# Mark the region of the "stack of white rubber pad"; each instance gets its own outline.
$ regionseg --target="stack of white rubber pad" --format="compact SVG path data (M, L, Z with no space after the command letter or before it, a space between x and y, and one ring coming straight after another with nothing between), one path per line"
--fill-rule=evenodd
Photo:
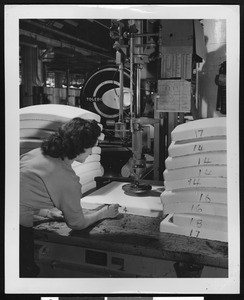
M55 104L49 104L45 105L36 105L23 108L20 109L20 153L21 155L31 150L41 146L42 140L54 132L63 124L71 120L72 118L79 117L86 119L96 120L102 129L102 125L99 123L101 119L99 115L83 109L71 106ZM80 178L80 182L82 186L82 194L90 190L96 186L95 177L103 175L103 169L100 163L101 148L96 146L92 148L92 155L89 156L84 163L76 161L72 164L73 169ZM99 138L100 140L104 139L104 135L102 133Z
M164 214L168 214L166 218L160 223L160 231L195 237L227 242L227 154L226 131L226 118L222 118L215 118L203 119L190 122L178 126L171 132L172 141L168 150L169 155L165 162L164 180L165 190L160 196L163 206Z

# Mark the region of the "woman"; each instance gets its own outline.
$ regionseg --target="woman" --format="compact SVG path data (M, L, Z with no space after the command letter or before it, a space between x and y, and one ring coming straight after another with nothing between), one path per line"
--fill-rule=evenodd
M33 220L33 215L38 214L49 213L49 217L64 217L65 221L70 228L76 230L81 230L98 221L105 218L115 218L118 214L118 204L108 206L104 207L97 211L84 214L80 205L80 200L82 196L79 178L72 169L71 165L76 159L83 163L92 152L92 149L97 143L101 130L96 121L84 120L80 118L74 118L69 122L60 127L58 131L44 140L40 148L35 149L25 154L20 157L20 277L34 277L38 275L39 271L39 267L35 264L34 259ZM53 208L56 208L58 213L53 212Z

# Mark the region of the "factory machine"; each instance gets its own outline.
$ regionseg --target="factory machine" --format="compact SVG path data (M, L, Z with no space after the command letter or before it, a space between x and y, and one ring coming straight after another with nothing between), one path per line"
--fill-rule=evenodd
M180 78L189 79L191 75L188 53L168 55L162 52L162 20L111 20L110 36L114 41L115 64L109 65L95 71L86 81L81 92L80 107L100 115L105 139L100 144L103 155L109 163L114 159L116 167L127 166L128 175L123 178L115 173L106 177L106 167L101 188L83 195L81 202L83 209L95 209L100 205L120 204L120 217L112 220L106 220L79 232L71 231L64 222L50 222L39 220L35 227L37 260L42 267L40 277L183 277L228 277L228 253L226 244L192 237L189 244L189 237L160 232L160 224L163 219L163 210L160 196L164 189L162 177L158 176L159 172L163 173L164 151L169 140L163 142L159 141L163 136L160 129L165 120L162 116L160 107L165 105L160 87L173 87L173 92L179 85L183 87L185 92L190 92L189 81ZM175 68L169 75L162 72L166 70L161 61L162 54L172 58L178 57L178 65L175 59L175 66L181 65L181 70ZM148 158L150 154L153 159L151 166L154 170L152 180L147 180L148 170ZM170 42L175 32L168 21L168 36ZM178 106L180 112L189 112L189 102L185 102L183 108ZM179 26L177 21L177 31L188 26ZM181 45L183 34L179 32ZM188 21L191 31L193 23ZM176 47L171 47L169 51L175 51ZM124 160L121 166L120 162L122 156ZM189 35L185 40L189 44ZM165 77L165 82L159 79ZM174 81L173 77L180 77ZM122 155L126 149L126 156ZM187 100L191 98L189 93Z
M102 156L109 152L109 160L114 157L117 163L112 166L116 169L118 165L118 156L123 157L123 152L127 154L120 168L126 165L124 169L127 167L126 177L132 178L132 183L123 187L127 192L140 193L151 189L151 187L147 184L141 182L141 178L148 174L150 169L147 165L145 154L149 154L152 159L154 155L153 150L154 124L158 122L154 117L153 98L156 92L157 67L160 56L158 45L161 43L160 34L161 27L159 21L147 22L147 33L144 33L145 29L145 20L111 20L110 37L114 39L115 65L107 66L95 71L88 79L85 83L81 93L80 107L92 111L100 115L106 139L101 143L102 151ZM154 69L153 73L149 72L150 67ZM107 171L105 167L105 177ZM118 172L113 174L118 176Z

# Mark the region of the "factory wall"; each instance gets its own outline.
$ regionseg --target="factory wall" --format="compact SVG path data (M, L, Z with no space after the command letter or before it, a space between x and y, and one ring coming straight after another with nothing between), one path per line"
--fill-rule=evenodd
M217 76L219 72L220 64L226 61L226 20L222 19L220 20L213 19L209 20L202 20L201 22L203 25L207 51L206 57L206 61L200 64L199 69L199 94L201 105L201 118L207 118L221 116L221 112L216 111L217 97L218 86L216 85L215 80L216 74Z

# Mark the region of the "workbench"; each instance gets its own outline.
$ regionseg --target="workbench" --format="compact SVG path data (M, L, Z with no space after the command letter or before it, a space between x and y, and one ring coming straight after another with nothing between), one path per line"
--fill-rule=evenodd
M162 217L152 217L132 215L127 213L120 213L118 217L114 219L106 219L98 222L83 230L75 231L68 228L65 222L43 219L36 220L34 228L37 263L42 264L40 277L152 277L156 278L167 277L228 277L228 244L223 242L207 240L160 232L159 227Z

